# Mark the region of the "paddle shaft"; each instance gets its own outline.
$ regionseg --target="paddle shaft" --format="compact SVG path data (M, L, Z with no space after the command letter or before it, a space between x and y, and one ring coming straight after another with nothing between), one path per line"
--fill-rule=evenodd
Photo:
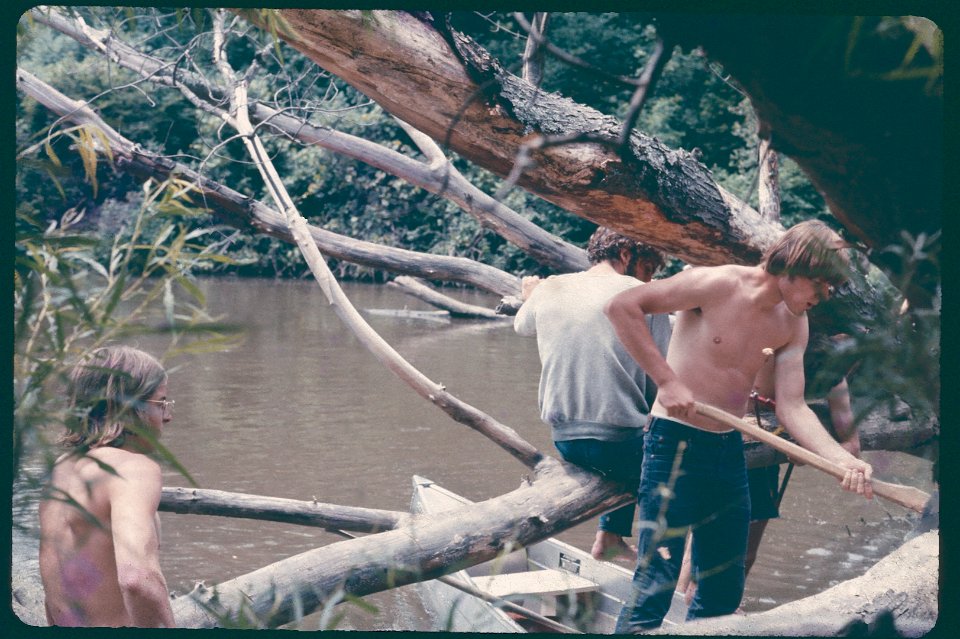
M772 447L793 459L818 469L838 479L843 479L846 471L843 467L820 456L792 442L783 439L759 427L717 408L696 401L693 406L696 412L737 430ZM874 494L921 513L930 495L916 488L872 479L871 482Z

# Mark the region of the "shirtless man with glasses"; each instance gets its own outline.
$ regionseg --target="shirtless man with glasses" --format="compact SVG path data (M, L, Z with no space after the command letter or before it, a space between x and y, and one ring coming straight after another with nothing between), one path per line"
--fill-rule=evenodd
M69 450L56 461L40 503L40 565L48 624L60 626L108 626L173 627L174 620L166 584L159 565L159 518L157 512L162 488L160 465L150 457L165 425L171 420L172 400L167 399L167 375L158 361L143 351L126 347L108 347L95 350L90 358L77 365L70 376L68 425L59 442Z

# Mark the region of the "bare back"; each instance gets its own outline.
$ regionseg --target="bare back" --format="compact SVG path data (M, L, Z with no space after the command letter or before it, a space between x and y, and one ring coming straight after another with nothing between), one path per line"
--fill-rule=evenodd
M39 511L41 532L39 564L46 597L48 623L63 626L121 626L134 625L129 617L119 583L114 535L114 505L128 502L133 498L144 499L154 512L146 524L153 527L152 538L159 538L154 491L159 498L160 474L158 464L144 455L114 448L96 448L83 457L61 459L54 468L51 480L51 498L41 502ZM98 464L95 459L113 468L118 475L112 474ZM116 510L126 512L119 504Z
M690 299L697 305L679 311L666 361L691 391L697 400L715 406L738 416L744 415L756 375L768 358L763 349L776 352L795 345L802 349L806 340L806 317L791 314L783 303L770 304L763 292L756 268L729 265L717 267L700 268L684 274L693 293ZM701 415L688 415L686 421L708 430L727 430ZM655 402L651 413L663 416L668 415L664 407Z

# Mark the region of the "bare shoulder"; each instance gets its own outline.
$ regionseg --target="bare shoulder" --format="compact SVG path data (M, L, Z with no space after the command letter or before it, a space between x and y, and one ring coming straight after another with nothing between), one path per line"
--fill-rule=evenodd
M699 277L710 280L715 283L726 283L732 286L739 284L750 277L756 268L733 264L727 264L715 266L690 269L691 273Z
M751 270L750 268L737 265L718 265L720 266L696 267L685 270L668 279L675 280L675 286L686 288L696 292L700 298L729 299L730 295L748 278Z
M132 485L159 483L161 479L161 469L158 462L146 455L121 449L108 447L103 447L89 451L88 455L96 460L100 469L114 477L117 481Z

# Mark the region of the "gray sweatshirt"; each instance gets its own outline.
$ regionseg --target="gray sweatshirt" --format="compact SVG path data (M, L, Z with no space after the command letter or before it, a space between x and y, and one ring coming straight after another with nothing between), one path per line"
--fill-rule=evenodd
M539 389L540 418L552 427L554 441L588 438L610 441L621 441L639 436L656 395L656 386L624 348L603 311L605 303L615 294L643 283L632 277L614 274L582 272L550 277L539 284L519 310L514 322L515 332L527 336L536 335L542 367ZM656 343L662 354L666 354L671 332L669 315L647 316L647 322Z

